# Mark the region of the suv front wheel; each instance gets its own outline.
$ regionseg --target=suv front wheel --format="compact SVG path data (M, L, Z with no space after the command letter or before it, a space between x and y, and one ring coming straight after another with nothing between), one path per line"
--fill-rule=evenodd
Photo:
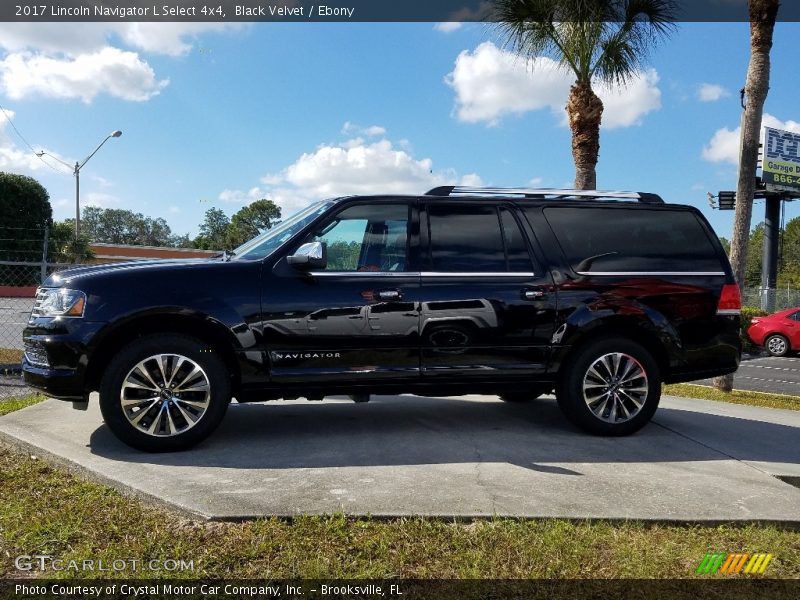
M113 358L105 372L100 385L100 407L106 424L123 442L137 449L149 452L166 452L184 449L196 444L212 433L224 416L231 397L231 388L227 369L220 357L199 340L178 334L145 336L132 342Z
M661 379L658 366L650 353L639 344L628 339L615 337L596 340L581 348L569 359L557 389L557 398L560 408L571 421L588 432L609 436L617 436L630 434L640 429L651 419L659 404L661 392Z

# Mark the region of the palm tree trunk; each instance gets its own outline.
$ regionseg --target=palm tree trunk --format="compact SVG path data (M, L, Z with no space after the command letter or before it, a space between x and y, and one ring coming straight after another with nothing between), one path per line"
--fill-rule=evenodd
M598 161L599 149L599 131L603 110L602 102L592 89L590 83L578 81L571 88L566 108L572 133L572 152L576 168L575 189L596 189L596 165Z
M751 43L751 54L745 88L746 107L742 115L739 169L733 232L731 247L731 264L736 279L740 286L744 284L753 200L764 103L768 94L770 70L770 51L772 46L773 34L779 4L779 0L749 0L749 8ZM733 374L713 379L715 388L728 392L732 390Z

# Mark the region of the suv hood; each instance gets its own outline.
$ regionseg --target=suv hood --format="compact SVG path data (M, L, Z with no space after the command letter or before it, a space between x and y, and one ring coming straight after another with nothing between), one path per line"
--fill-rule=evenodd
M40 286L44 287L59 287L99 276L124 272L160 271L181 269L219 263L219 259L196 258L198 259L167 259L141 260L125 262L80 266L56 272L49 276Z

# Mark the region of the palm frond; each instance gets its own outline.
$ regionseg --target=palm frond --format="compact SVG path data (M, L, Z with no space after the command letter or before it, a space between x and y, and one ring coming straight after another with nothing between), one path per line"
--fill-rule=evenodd
M491 16L505 36L505 44L519 54L528 58L543 55L552 57L573 71L578 81L590 83L593 77L609 83L625 84L640 67L652 48L673 29L677 6L675 0L493 0Z
M674 20L677 4L672 0L619 0L613 4L617 4L617 17L614 24L615 28L599 45L600 50L592 69L592 75L605 82L619 84L624 84L639 70L652 49L675 28Z

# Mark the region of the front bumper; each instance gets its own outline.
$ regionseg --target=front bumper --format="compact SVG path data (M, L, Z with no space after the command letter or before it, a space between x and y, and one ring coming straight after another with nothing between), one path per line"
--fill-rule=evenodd
M76 369L55 369L38 367L30 364L27 359L23 359L22 368L24 382L30 387L41 392L50 397L63 400L78 401L85 401L89 395L83 389L83 374Z
M23 339L27 350L33 346L36 350L31 352L31 356L26 352L22 364L23 378L27 385L53 398L74 401L85 401L90 391L86 385L86 374L89 352L89 344L102 324L85 321L81 319L63 319L38 317L31 320L23 332Z

